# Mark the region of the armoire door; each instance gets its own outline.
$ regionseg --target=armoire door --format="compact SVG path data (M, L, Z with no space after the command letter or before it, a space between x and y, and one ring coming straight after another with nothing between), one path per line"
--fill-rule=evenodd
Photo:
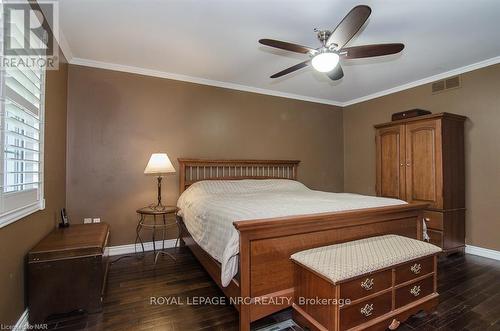
M442 189L442 172L441 129L441 122L438 118L432 120L415 122L406 124L405 135L406 133L406 201L410 203L413 202L425 202L430 203L430 208L442 208L443 204Z
M403 124L378 129L376 137L377 159L377 179L376 190L378 196L388 197L401 199L405 199L405 133L404 135L405 128Z

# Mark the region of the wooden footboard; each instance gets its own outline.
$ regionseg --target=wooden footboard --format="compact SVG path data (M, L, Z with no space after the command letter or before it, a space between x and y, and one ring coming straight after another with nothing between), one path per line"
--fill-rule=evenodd
M234 226L240 233L240 297L245 298L251 298L251 305L244 304L240 305L240 330L248 330L251 322L287 307L291 305L294 290L293 285L293 265L289 258L293 253L306 249L379 235L388 234L397 234L413 238L422 239L422 227L423 209L427 204L413 204L408 205L374 208L342 212L328 213L281 218L234 222Z
M256 220L237 221L233 224L240 234L239 279L234 279L228 287L222 288L220 279L221 271L220 265L195 243L184 225L181 237L210 275L228 297L239 297L241 304L237 305L240 315L240 330L249 330L251 322L291 306L294 293L293 281L294 271L290 257L293 253L306 249L384 234L397 234L421 240L423 211L427 204L401 205L348 211ZM299 161L217 160L179 159L181 177L180 186L181 192L194 182L208 179L281 178L296 179Z
M397 234L421 240L423 211L427 204L412 204L350 211L268 219L233 222L240 235L239 280L234 279L228 287L221 287L221 265L196 244L184 226L182 236L183 240L207 271L228 297L239 298L241 304L236 306L240 313L240 330L249 330L251 322L291 306L294 293L293 282L293 265L289 257L294 253L305 249L385 234Z

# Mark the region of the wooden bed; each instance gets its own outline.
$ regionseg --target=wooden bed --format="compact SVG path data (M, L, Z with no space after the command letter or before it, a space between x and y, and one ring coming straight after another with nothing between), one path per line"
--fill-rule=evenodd
M235 304L240 316L240 330L250 330L250 323L264 317L291 306L294 293L293 278L293 265L289 257L295 252L315 247L385 234L397 234L421 240L423 211L427 203L413 204L296 216L267 219L236 221L234 225L240 234L239 265L239 273L226 288L221 285L221 266L193 240L180 217L182 242L189 248L227 297L240 299L241 304ZM215 160L179 159L180 173L180 193L196 181L209 180L285 178L296 180L299 161L283 160Z

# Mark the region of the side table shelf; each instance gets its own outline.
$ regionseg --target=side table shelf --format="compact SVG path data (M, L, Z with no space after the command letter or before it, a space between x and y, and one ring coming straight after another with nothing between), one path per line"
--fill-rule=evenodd
M138 242L141 244L143 254L145 251L144 242L141 236L141 231L144 229L151 230L152 232L153 251L155 258L155 265L160 254L165 254L175 261L176 259L173 255L165 251L165 242L167 233L167 229L177 226L180 235L180 224L176 221L175 225L167 223L167 215L171 214L175 215L179 209L174 206L161 206L159 207L146 207L139 209L136 211L139 217L136 231L135 250ZM156 230L160 229L162 230L162 247L158 251L156 248ZM179 241L179 234L175 244L176 248Z

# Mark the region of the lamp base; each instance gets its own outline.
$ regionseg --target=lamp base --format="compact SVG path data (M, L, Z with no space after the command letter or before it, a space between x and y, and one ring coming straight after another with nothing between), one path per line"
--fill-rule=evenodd
M162 176L158 176L157 179L157 204L155 205L151 205L148 207L152 209L152 210L161 212L165 210L166 208L167 207L162 204L161 190Z

